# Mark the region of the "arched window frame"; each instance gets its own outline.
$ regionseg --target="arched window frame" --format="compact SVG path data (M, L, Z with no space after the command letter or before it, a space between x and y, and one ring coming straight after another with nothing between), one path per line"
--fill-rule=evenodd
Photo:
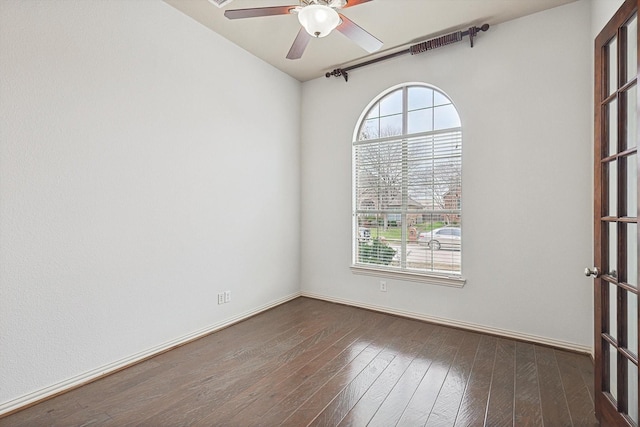
M424 83L405 83L388 89L372 100L362 113L355 128L352 145L352 212L353 218L352 269L354 273L409 280L458 287L463 286L461 237L443 248L437 248L438 243L427 242L442 225L461 227L462 218L462 125L458 111L450 97L438 88ZM453 249L447 253L438 249ZM453 233L461 236L461 229ZM396 125L384 127L383 123Z

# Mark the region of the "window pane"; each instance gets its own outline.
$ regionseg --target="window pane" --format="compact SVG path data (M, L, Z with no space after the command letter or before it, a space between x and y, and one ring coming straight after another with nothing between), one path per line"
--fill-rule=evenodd
M425 132L433 130L433 109L421 109L423 110L412 111L408 113L408 132L409 134Z
M637 86L636 84L626 92L627 100L627 106L626 104L627 112L626 116L627 120L626 143L626 148L632 148L637 146Z
M613 38L608 46L609 56L609 68L608 66L609 74L609 86L608 84L609 92L607 93L611 94L617 90L617 72L618 68L617 57L617 38Z
M365 121L360 133L359 140L363 140L374 139L379 138L379 119L369 119Z
M461 126L459 117L455 108L452 104L434 108L434 129L436 130L452 128L459 127Z
M391 136L402 135L402 115L396 115L381 117L380 122L380 130L379 137L383 138Z
M367 117L368 118L375 118L380 116L380 103L376 103L371 109L368 114Z
M422 109L433 106L433 90L425 87L410 87L408 90L408 110L411 111L419 109Z
M638 425L638 369L636 365L628 361L627 363L628 383L628 413L631 418Z
M370 264L388 267L392 265L398 253L390 244L389 240L389 227L384 225L389 221L389 215L379 214L359 214L357 223L356 234L356 262L366 264Z
M608 241L609 245L608 254L609 259L607 272L605 273L617 279L617 223L608 223L608 231L609 235Z
M638 192L637 183L637 155L636 154L629 156L625 159L626 163L626 185L627 189L626 194L627 198L624 215L630 217L636 217L638 205L637 202L637 190Z
M400 142L390 142L388 143L357 146L355 152L355 160L358 166L355 177L355 184L356 200L361 202L368 200L375 204L377 210L401 209L402 166L402 148Z
M435 91L434 94L434 106L437 106L451 104L451 101L445 96L439 92Z
M637 224L633 223L626 224L627 234L627 275L626 282L636 287L638 286L637 280L638 274L638 246L637 233L638 231Z
M609 199L607 215L613 217L617 217L617 186L618 174L617 161L614 160L608 163L608 179L609 183L608 190L608 199Z
M380 102L380 116L384 116L402 113L402 89L395 91L383 98Z
M417 230L418 236L417 242L409 242L407 249L407 268L417 270L423 270L431 272L461 272L461 237L456 235L439 233L446 225L443 216L439 214L423 214L418 222L415 226Z
M617 286L613 284L609 284L609 334L613 337L617 339Z
M617 401L618 396L617 389L617 351L615 347L607 343L606 348L608 350L609 366L609 382L608 380L609 391L615 400Z
M608 154L611 155L618 153L618 130L617 126L618 122L618 115L617 100L615 99L608 104L608 121L609 125L608 134Z
M638 354L638 341L637 337L638 331L638 297L635 293L627 292L627 311L628 343L627 348L633 353L637 356Z
M636 77L637 71L637 14L627 24L627 82L631 80Z

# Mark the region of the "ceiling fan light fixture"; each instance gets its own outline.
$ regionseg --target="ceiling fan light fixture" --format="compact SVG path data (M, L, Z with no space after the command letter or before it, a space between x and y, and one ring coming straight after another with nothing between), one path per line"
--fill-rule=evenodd
M332 8L324 5L316 4L303 7L298 14L298 18L300 23L311 36L319 38L324 37L331 33L340 23L340 18L337 12Z

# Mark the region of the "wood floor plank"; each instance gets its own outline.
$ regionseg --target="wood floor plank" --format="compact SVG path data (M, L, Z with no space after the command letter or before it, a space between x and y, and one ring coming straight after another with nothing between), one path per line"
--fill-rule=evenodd
M462 344L450 368L446 378L431 412L429 415L426 425L435 427L442 426L453 426L455 422L462 399L467 386L471 371L477 352L481 337L477 334L466 332L463 339ZM428 380L427 375L423 381Z
M564 352L554 350L554 354L557 362L563 387L572 421L575 426L598 426L595 416L594 409L590 396L589 391L578 366L578 356Z
M299 369L292 371L288 377L281 381L275 381L274 386L270 388L268 392L261 395L238 413L229 421L229 425L258 425L269 411L276 414L278 405L284 405L286 400L293 405L304 393L313 388L315 383L319 381L323 375L327 375L347 363L364 348L362 342L366 338L366 334L370 331L382 328L389 323L388 318L376 314L368 317L366 322L360 324L345 336L313 358L306 364ZM291 396L292 390L298 390L295 396Z
M399 408L404 404L404 409L398 418L386 416L386 419L398 425L424 425L427 421L434 405L441 391L446 378L464 339L465 332L458 330L449 330L445 339L439 347L430 349L428 353L424 353L418 361L426 367L422 377L409 401L399 401L395 406ZM392 399L391 394L386 400ZM382 412L379 411L376 416Z
M286 426L297 426L306 425L315 418L316 414L320 413L339 391L356 378L360 373L364 369L382 352L382 349L376 345L370 344L353 360L349 364L345 366L317 390L288 417L285 419L281 425Z
M491 382L491 387L485 423L486 425L498 427L514 425L514 398L515 376L515 342L510 340L498 339L497 341L495 362L493 376Z
M364 364L365 359L360 363L351 362L350 366L346 366L318 390L293 413L286 419L283 425L288 426L295 426L306 425L312 421L316 415L325 409L337 394L359 375L360 373L371 361ZM387 329L383 331L372 339L370 345L366 351L371 350L372 359L396 342L399 334L406 334L407 329L406 325L415 322L404 319L396 318Z
M314 360L316 355L322 354L324 350L344 340L353 331L366 319L372 319L371 313L367 313L366 317L362 316L363 312L356 313L352 312L350 316L342 316L336 319L336 325L330 329L323 331L316 336L312 337L288 353L279 358L271 370L266 372L260 377L252 374L249 386L234 397L229 399L223 404L217 407L212 417L203 418L201 424L205 425L214 423L225 424L230 423L235 416L261 397L282 386L288 378Z
M594 375L594 361L589 357L578 357L575 361L575 365L578 369L581 375L586 386L592 402L592 404L595 400L595 394L594 390L595 386Z
M486 414L486 410L488 402L495 361L497 345L497 338L489 336L482 336L480 342L471 372L470 378L461 403L456 420L455 426L483 426Z
M0 427L79 426L264 426L289 425L294 426L437 425L476 426L522 425L567 426L593 425L593 363L588 357L559 350L492 337L351 307L305 298L299 298L271 310L77 389L0 419Z
M161 363L162 374L149 377L130 388L116 393L103 387L102 393L93 394L94 399L87 403L84 413L85 418L97 413L107 412L116 423L131 423L131 419L142 420L146 418L156 416L159 408L164 408L183 397L184 389L195 384L204 383L213 379L214 375L209 374L211 368L224 368L232 371L235 364L232 360L226 364L221 364L238 346L238 342L246 341L248 348L272 348L301 339L291 333L298 330L299 315L309 311L311 305L305 304L295 304L293 311L288 316L283 312L274 317L274 328L272 334L267 334L267 329L260 328L258 324L251 325L255 328L248 329L243 326L238 334L227 332L228 328L205 338L201 341L213 341L217 343L204 348L199 341L192 353L183 351L184 346L173 351L173 358L166 353L150 360ZM71 420L64 419L60 425L72 425Z
M516 347L515 397L514 406L515 414L514 425L519 426L538 426L542 425L542 418L538 375L535 354L535 350L532 344L517 342Z
M329 361L316 372L305 378L301 378L297 387L287 391L286 396L255 420L253 425L264 426L278 425L297 410L319 390L347 367L365 366L378 354L380 349L370 345L374 339L386 329L391 322L387 321L379 324L377 328L367 328L361 336L348 347L343 349L338 355ZM323 404L320 409L324 408Z
M457 331L443 328L437 330L429 341L412 361L396 384L385 399L370 421L368 425L373 426L391 426L397 424L413 397L423 378L430 367L434 359L438 359L439 355L446 351L451 351L451 346Z
M345 387L341 390L316 418L311 421L308 425L313 427L330 426L336 426L338 424L372 384L388 366L396 356L392 351L387 350L383 351Z
M142 413L131 404L140 398L142 402L157 402L161 406L159 398L170 397L174 389L180 389L175 386L175 381L162 381L162 379L171 379L177 377L173 373L182 372L179 378L182 383L190 381L201 381L206 377L201 374L206 371L206 364L220 367L220 360L229 359L229 355L236 351L239 342L245 343L242 348L251 349L264 347L269 342L277 342L288 336L291 330L299 326L300 316L307 315L314 307L312 300L293 300L290 311L277 307L262 314L260 319L253 317L236 325L232 328L227 328L184 346L178 348L169 353L164 353L144 363L151 362L161 364L154 371L163 375L150 375L143 381L139 381L127 389L113 386L112 380L120 376L111 376L104 379L100 393L93 394L90 390L78 389L79 394L85 391L96 398L92 401L87 402L87 408L94 412L106 411L121 416L120 412L129 413L136 417L142 417ZM90 388L96 383L85 386ZM117 405L122 409L114 409ZM159 396L157 391L163 391Z
M402 376L413 360L417 357L419 352L429 343L430 338L439 327L431 325L425 324L416 328L417 332L414 338L406 343L406 347L400 350L391 363L342 420L339 425L342 427L349 426L359 426L366 425L371 419L382 403Z
M203 364L203 366L211 366L211 370L199 368L204 379L178 389L174 396L163 398L165 410L143 419L139 414L135 416L141 420L139 425L156 425L162 423L173 425L184 425L217 414L222 403L231 400L251 386L259 379L288 363L318 341L340 329L349 318L341 316L335 310L331 314L324 312L312 317L307 315L306 320L284 336L270 341L260 348L254 348L250 351L235 351L236 358L227 356L214 365ZM118 414L109 413L117 421L128 422L130 413ZM336 310L343 310L345 307L337 307ZM210 402L221 402L215 405Z
M543 421L544 425L561 426L569 426L573 425L567 404L567 400L562 383L559 370L554 353L553 349L535 345L535 353L539 380L540 388L540 395Z
M288 303L286 307L280 306L261 314L261 318L253 317L230 328L226 328L222 330L138 364L120 372L66 393L64 402L60 399L48 400L27 411L21 411L11 417L14 423L23 423L28 426L42 416L53 417L54 412L56 422L51 421L48 425L73 425L73 419L84 418L89 419L104 412L106 406L112 407L120 402L124 405L131 405L126 395L129 391L134 394L142 392L134 390L139 387L144 388L147 382L152 382L159 376L166 376L185 367L185 362L196 357L202 349L208 350L208 356L213 357L212 348L222 352L235 347L238 341L238 336L242 336L251 345L260 345L260 339L268 337L269 325L275 330L288 329L295 325L297 315L313 309L313 300L299 298ZM77 401L82 403L70 405L69 401ZM99 408L105 401L107 405ZM122 400L117 399L124 396ZM111 398L113 403L109 403Z
M344 388L310 425L319 426L337 426L360 400L373 384L379 380L379 376L388 369L391 364L395 362L396 357L406 355L413 347L417 350L425 345L425 338L435 329L432 325L406 320L401 326L402 330L398 331L389 342L384 350L378 358L389 358L389 363L385 364L382 372L372 368L365 369L354 381ZM391 367L396 369L397 364Z

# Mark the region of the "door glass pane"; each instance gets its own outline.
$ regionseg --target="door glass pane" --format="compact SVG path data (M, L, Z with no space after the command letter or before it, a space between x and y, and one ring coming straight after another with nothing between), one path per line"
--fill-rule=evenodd
M613 337L617 339L617 286L613 284L609 284L609 334Z
M609 247L608 254L609 258L608 267L606 274L607 274L617 279L617 223L608 223L609 239Z
M637 295L627 291L627 314L628 318L627 322L628 332L628 343L627 348L637 356L638 352L637 325L638 327L638 299Z
M607 212L607 216L611 216L618 217L618 163L616 159L614 161L607 163L609 174L608 178L609 182L609 209Z
M637 201L637 154L629 155L625 160L626 164L626 192L627 200L625 212L625 215L629 217L637 217L637 210L638 206Z
M638 423L638 367L628 360L628 370L627 368L628 376L628 414L637 425Z
M609 89L608 94L614 93L617 89L617 75L618 71L617 64L617 37L614 37L611 41L608 46L608 57L609 55L608 68L609 78L608 87Z
M626 225L627 233L627 275L626 282L634 286L638 286L637 280L638 274L638 242L637 238L638 226L634 222Z
M626 24L627 32L627 81L629 81L636 77L637 71L637 15L633 15L635 16Z
M607 348L609 351L608 357L609 359L609 391L617 403L618 399L618 352L615 347L610 344L607 344Z
M637 85L635 85L626 92L627 101L626 102L626 117L627 121L626 140L625 144L627 148L632 148L637 146Z
M617 125L618 123L618 106L617 99L613 99L608 105L607 111L608 117L608 155L612 155L618 153L618 129Z

